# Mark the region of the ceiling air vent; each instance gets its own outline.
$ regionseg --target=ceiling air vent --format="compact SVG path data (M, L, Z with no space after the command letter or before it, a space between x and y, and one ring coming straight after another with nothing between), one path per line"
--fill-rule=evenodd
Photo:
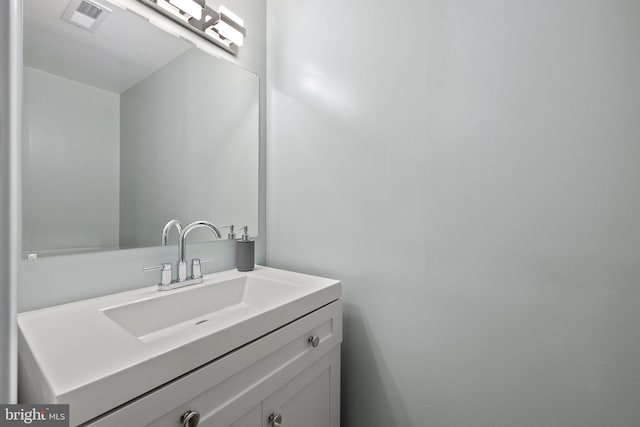
M76 10L77 12L86 16L96 21L102 12L102 9L95 5L91 4L86 1L82 1L79 6Z
M111 10L100 4L91 0L72 0L68 5L61 17L62 20L80 28L84 29L93 33L107 17L111 12Z

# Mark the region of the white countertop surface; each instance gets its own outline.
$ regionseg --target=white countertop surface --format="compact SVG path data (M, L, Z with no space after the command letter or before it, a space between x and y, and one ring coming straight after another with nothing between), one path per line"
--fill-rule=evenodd
M21 398L26 400L41 400L37 403L70 403L72 425L82 423L231 351L341 297L341 285L339 281L265 267L258 266L251 272L226 271L204 276L204 283L161 293L153 286L68 304L22 313L18 317L19 338ZM244 276L252 276L294 285L293 291L273 298L266 297L260 303L247 305L226 315L144 342L107 316L103 310L137 301L165 297L171 294L185 292Z

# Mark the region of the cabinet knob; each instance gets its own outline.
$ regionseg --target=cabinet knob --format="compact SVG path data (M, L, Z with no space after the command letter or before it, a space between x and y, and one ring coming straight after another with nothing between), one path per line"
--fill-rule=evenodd
M195 427L199 424L200 418L200 413L197 411L188 410L190 411L188 411L182 415L182 423L183 427Z
M271 414L268 419L268 421L272 426L273 427L280 427L282 422L282 415L280 414Z
M315 336L311 336L308 338L308 342L315 348L319 346L320 341L320 337L316 335Z

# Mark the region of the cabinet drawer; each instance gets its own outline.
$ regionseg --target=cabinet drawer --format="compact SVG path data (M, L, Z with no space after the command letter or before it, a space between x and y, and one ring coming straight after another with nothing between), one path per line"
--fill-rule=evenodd
M180 421L182 414L190 410L200 412L200 426L231 426L239 420L247 418L261 401L340 344L342 340L342 302L338 300L217 359L90 422L84 425L99 427L116 426L120 427L124 425L132 427L151 425L155 427L177 427L182 425ZM316 337L317 348L310 343L309 337ZM250 420L241 425L252 425Z

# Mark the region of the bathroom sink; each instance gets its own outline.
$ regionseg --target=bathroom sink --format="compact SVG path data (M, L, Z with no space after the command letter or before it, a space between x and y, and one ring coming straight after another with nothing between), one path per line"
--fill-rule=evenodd
M18 314L19 379L39 386L27 388L34 394L18 396L23 402L70 403L72 425L85 423L95 414L100 414L134 399L187 373L222 357L230 357L235 350L292 322L340 298L341 286L340 281L259 266L254 271L244 273L232 270L204 276L203 283L168 291L158 291L155 285L116 294Z
M179 332L185 329L199 326L210 321L218 321L225 317L242 316L249 308L291 295L300 290L300 286L290 283L281 282L260 277L246 275L196 288L186 287L177 292L162 292L154 298L149 298L102 310L105 315L144 343Z

